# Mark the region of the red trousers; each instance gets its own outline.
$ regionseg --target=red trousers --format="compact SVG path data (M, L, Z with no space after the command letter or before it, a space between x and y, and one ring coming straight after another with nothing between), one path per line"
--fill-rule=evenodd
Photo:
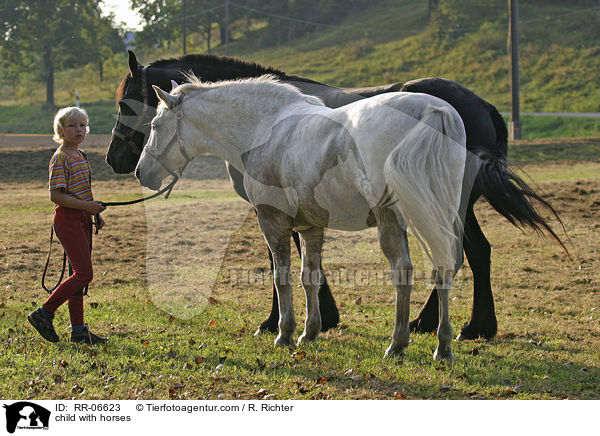
M92 281L93 272L90 249L89 213L85 211L58 206L55 210L53 221L54 229L66 253L73 270L73 274L61 284L49 297L43 306L44 310L52 314L66 301L68 301L71 325L84 324L83 295L74 295Z

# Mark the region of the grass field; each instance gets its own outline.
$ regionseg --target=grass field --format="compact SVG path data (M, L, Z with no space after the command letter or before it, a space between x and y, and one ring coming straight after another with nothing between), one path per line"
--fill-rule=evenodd
M45 190L50 149L0 149L0 343L0 398L41 399L496 399L600 399L600 139L525 141L510 146L510 159L532 178L538 190L557 208L569 237L553 222L570 251L571 261L552 240L514 228L481 200L475 211L492 246L492 282L500 331L495 339L452 343L457 360L452 366L432 361L436 337L413 333L407 356L402 362L382 359L392 331L394 290L387 278L387 263L381 254L373 231L354 233L328 232L323 261L342 317L339 327L322 335L317 343L292 350L274 348L272 334L253 335L270 308L271 287L265 246L249 207L235 196L225 176L222 161L201 157L167 201L158 198L149 205L110 209L104 214L108 225L95 238L94 255L95 275L86 304L86 320L93 330L111 337L108 346L70 345L66 306L59 309L55 322L61 341L55 345L42 340L26 321L26 315L46 299L38 283L47 251L52 209ZM135 198L142 193L133 176L114 176L103 161L104 147L88 149L96 177L94 187L96 198L106 201ZM465 265L451 294L450 318L456 334L470 315L473 277ZM429 284L424 278L415 283L410 312L415 316L429 293ZM294 286L294 302L299 335L304 321L303 290ZM168 264L173 280L162 285L155 277L158 266ZM413 243L412 255L416 270L426 271L420 252ZM57 270L59 248L53 258L53 271ZM171 308L176 316L160 308Z

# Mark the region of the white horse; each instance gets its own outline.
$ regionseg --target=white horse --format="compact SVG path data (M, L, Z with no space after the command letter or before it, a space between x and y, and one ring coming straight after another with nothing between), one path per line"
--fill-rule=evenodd
M459 262L461 221L458 213L466 158L464 126L459 115L448 103L430 95L411 93L389 93L362 100L337 109L328 109L318 98L305 95L292 86L280 83L270 76L204 85L195 78L168 93L154 86L160 102L149 138L136 169L136 174L142 185L157 190L168 173L177 177L198 153L210 153L227 161L243 173L246 192L257 213L260 227L274 258L274 279L279 298L280 320L276 346L292 346L295 324L292 305L290 276L290 237L293 228L302 236L302 282L306 295L306 326L297 344L317 339L321 326L317 292L324 273L319 269L325 228L358 230L377 225L381 249L389 261L396 292L396 313L392 341L384 356L403 356L409 343L409 306L413 275L406 230L411 228L433 263L439 299L438 345L433 358L453 359L451 345L452 333L448 311L448 293Z

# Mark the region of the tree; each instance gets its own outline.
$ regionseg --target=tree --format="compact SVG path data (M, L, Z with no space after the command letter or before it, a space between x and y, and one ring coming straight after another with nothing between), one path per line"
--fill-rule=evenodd
M157 46L169 46L174 43L178 44L183 36L183 0L130 0L130 4L139 11L145 24L144 29L136 34L136 44L140 43L147 48ZM215 0L186 0L186 26L188 34L197 33L205 36L207 40L207 47L210 51L211 26L214 22L221 23L219 29L223 29L222 23L224 22L224 11ZM221 43L225 40L223 30L221 30Z
M36 72L35 78L46 84L46 100L44 107L49 110L54 110L54 73L63 69L74 68L92 62L97 62L105 56L107 47L115 48L113 31L108 30L110 19L102 17L99 6L100 0L31 0L27 2L16 0L2 0L0 27L2 42L0 49L0 57L5 68L13 73ZM108 36L111 43L106 44Z

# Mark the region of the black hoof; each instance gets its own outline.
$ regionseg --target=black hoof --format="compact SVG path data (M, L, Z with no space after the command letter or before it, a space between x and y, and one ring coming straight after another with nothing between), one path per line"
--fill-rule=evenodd
M426 319L422 318L417 318L409 323L410 331L417 333L426 333L437 332L437 322L432 322Z
M319 290L319 305L321 317L321 332L324 332L332 328L335 328L339 323L339 312L335 301L332 295L328 284L325 282Z
M277 333L278 329L278 321L270 318L261 323L260 325L257 333L259 332L263 332L267 331L271 333Z
M488 340L492 339L496 335L497 331L497 322L494 316L493 321L490 321L486 324L475 322L472 320L464 324L460 333L457 339L460 340L473 340L481 338Z
M339 323L339 314L337 310L337 308L336 307L334 312L329 312L325 316L322 311L322 314L321 312L322 320L321 332L325 332L330 329L335 328Z

